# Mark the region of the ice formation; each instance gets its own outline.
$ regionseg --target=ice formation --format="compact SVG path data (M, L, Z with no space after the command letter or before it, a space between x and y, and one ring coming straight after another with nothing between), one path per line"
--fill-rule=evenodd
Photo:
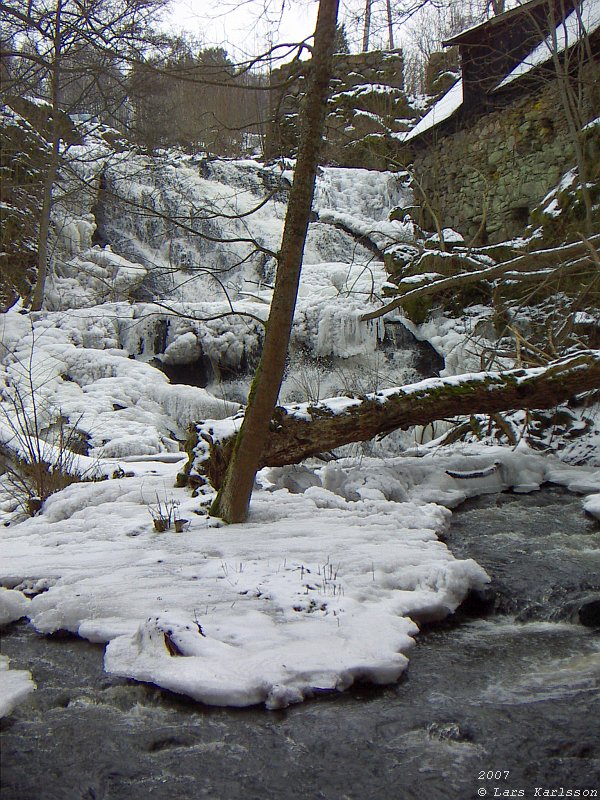
M456 559L439 539L454 506L472 494L505 490L532 491L551 479L586 495L585 509L598 516L599 472L565 466L526 450L471 446L441 453L433 447L402 457L357 459L260 472L247 525L222 528L204 512L212 496L194 497L174 484L188 424L209 417L215 430L227 428L245 395L271 299L275 251L278 247L293 163L271 166L169 154L158 160L132 153L115 154L96 141L96 159L80 159L89 192L65 195L57 204L54 274L48 285L48 309L24 315L18 305L2 316L1 444L19 449L15 404L36 421L34 438L52 451L63 422L79 430L78 468L109 480L75 483L48 498L37 517L23 520L9 486L0 486L0 515L5 524L0 543L0 625L27 616L41 633L64 629L95 642L107 642L105 665L108 672L150 682L211 704L286 706L321 690L343 690L359 679L392 682L404 671L419 623L451 614L471 590L484 588L489 578L474 561ZM388 245L411 242L412 224L389 221L391 208L408 206L411 196L401 175L325 168L319 176L282 396L301 404L341 393L340 410L357 396L416 380L410 355L396 347L388 323L363 321L365 307L377 302L387 277L380 254ZM478 350L464 343L472 328L486 325L488 310L477 307L461 321L439 316L417 329L397 314L392 317L445 356L445 375L480 370ZM10 670L0 664L0 685L6 688L6 714L34 688L27 673ZM182 533L155 531L151 514L161 503L188 521ZM397 456L398 442L390 437L386 445ZM231 217L216 224L216 212ZM136 214L141 202L151 213Z
M198 510L198 500L172 485L178 463L129 459L125 465L131 476L98 483L75 484L48 499L40 516L5 529L0 548L3 583L12 585L12 594L34 593L33 599L4 605L4 620L26 614L39 631L69 630L94 642L108 642L104 666L109 672L153 683L210 704L241 706L263 702L273 708L297 702L319 690L342 690L360 678L379 683L394 681L405 670L418 623L442 618L455 609L471 589L483 589L489 578L472 560L457 560L436 537L447 526L451 508L468 496L505 490L533 491L548 479L598 496L600 473L563 465L526 449L470 446L440 451L432 447L398 459L347 459L317 468L293 467L262 470L247 524L222 528ZM178 514L190 520L188 531L155 533L148 508L158 497L178 503ZM45 591L35 593L41 578Z

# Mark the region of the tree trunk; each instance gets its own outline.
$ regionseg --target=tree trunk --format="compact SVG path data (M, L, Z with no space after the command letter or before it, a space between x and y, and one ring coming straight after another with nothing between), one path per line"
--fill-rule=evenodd
M366 52L369 48L370 36L371 19L372 9L372 4L373 0L365 0L365 17L363 33L363 37L362 50Z
M313 197L316 172L325 119L331 72L331 61L336 35L338 0L320 0L310 73L310 84L304 100L299 150L293 184L291 188L278 263L277 274L261 359L253 382L243 423L236 440L228 470L211 512L230 523L241 522L246 519L256 473L261 464L261 456L283 377L300 276L303 254Z
M392 13L391 0L386 0L386 6L388 29L388 34L389 46L390 50L393 50L395 46L394 42L393 27L393 18Z
M305 459L350 443L370 440L377 436L416 425L425 425L440 419L479 413L487 414L526 408L551 408L580 393L600 389L600 350L582 352L557 361L545 367L473 374L442 379L438 378L427 379L415 384L372 394L359 399L335 398L335 403L326 400L318 403L276 408L258 460L258 466L280 466L298 463ZM198 434L206 445L207 459L194 467L217 489L221 484L229 461L235 449L235 435L218 440L211 435L210 427L199 425Z
M49 241L54 187L58 173L60 158L60 90L62 47L62 14L63 4L62 0L57 0L54 13L54 25L52 39L51 82L51 99L52 107L51 130L51 155L47 173L44 178L42 206L41 210L38 237L37 260L37 276L30 307L32 311L40 311L43 304L49 259Z

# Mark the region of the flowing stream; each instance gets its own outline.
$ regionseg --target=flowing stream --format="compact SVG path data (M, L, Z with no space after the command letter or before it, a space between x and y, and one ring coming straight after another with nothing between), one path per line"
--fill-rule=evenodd
M157 689L108 676L102 672L102 648L71 637L42 638L21 622L6 629L1 648L16 668L31 669L39 689L2 724L2 800L188 800L205 797L214 800L465 800L478 797L600 796L600 526L584 516L579 499L560 490L545 489L535 494L486 496L470 502L457 512L446 538L455 555L475 557L493 577L493 593L456 619L420 634L406 677L397 685L383 689L362 686L341 695L326 695L283 711L211 709Z

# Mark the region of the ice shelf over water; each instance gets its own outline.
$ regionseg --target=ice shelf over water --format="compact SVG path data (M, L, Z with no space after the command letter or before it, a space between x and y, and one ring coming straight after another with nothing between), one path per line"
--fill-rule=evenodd
M471 589L483 589L489 578L475 562L455 559L437 536L448 524L451 508L469 495L512 489L532 492L548 479L590 492L600 490L600 472L565 466L521 448L472 446L448 450L425 449L417 456L335 462L318 468L288 467L261 471L247 524L217 527L217 521L199 513L199 500L173 485L178 463L127 460L121 467L136 474L99 483L77 483L48 499L40 515L4 530L0 549L1 583L14 591L0 593L4 621L26 615L40 632L68 630L94 642L107 642L105 667L108 672L156 684L208 704L240 706L263 703L272 708L297 702L319 690L343 690L359 678L382 684L395 681L406 667L419 622L442 619L455 609ZM156 502L173 503L178 515L188 520L184 533L155 533L149 511ZM34 595L29 602L20 592Z

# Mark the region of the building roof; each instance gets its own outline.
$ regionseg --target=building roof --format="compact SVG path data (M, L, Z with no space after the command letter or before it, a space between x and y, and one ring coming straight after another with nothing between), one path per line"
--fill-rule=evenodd
M463 86L462 79L459 79L429 110L421 120L409 131L402 135L402 141L406 142L422 134L436 126L443 121L451 117L460 107L463 101Z
M600 0L580 0L575 10L571 11L542 42L538 44L506 75L488 90L494 92L510 84L551 59L554 52L561 53L580 41L584 32L589 35L600 29ZM402 141L407 142L418 137L453 116L463 106L464 96L463 80L459 79L429 110L413 129L403 134ZM448 40L443 45L468 44L478 42L482 28L494 26L540 6L549 0L530 0L530 1L468 29Z
M588 36L600 28L600 0L581 0L581 5L567 16L546 39L532 50L498 85L495 89L500 89L539 66L549 61L554 53L560 53L577 43L581 39L584 31Z
M450 46L470 43L478 40L480 32L484 29L492 28L501 25L507 21L540 6L547 2L547 0L529 0L529 2L521 3L515 7L481 22L471 26L443 42L443 46Z

